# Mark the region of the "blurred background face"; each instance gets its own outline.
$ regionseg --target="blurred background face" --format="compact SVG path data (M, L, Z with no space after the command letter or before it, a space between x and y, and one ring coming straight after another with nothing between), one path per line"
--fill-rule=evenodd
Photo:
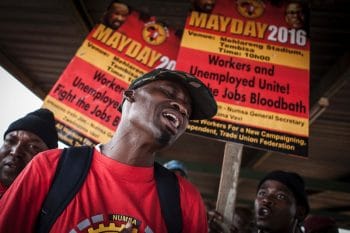
M285 19L288 25L294 28L298 29L303 27L305 18L301 4L297 3L291 3L287 5Z
M2 184L8 187L14 180L23 169L36 154L40 152L48 149L45 143L36 135L28 131L19 130L10 132L5 136L3 145L0 148L0 180Z
M129 13L129 9L126 4L120 3L113 3L108 10L105 16L104 15L105 19L104 20L105 24L113 29L118 29L125 21Z
M195 0L195 5L197 9L196 10L207 13L210 13L213 9L215 5L216 0Z

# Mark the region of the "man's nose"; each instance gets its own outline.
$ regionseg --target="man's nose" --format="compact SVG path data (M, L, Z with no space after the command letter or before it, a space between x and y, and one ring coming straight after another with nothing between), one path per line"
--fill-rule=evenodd
M122 15L116 15L116 19L120 21L124 21L125 19L126 18Z
M18 144L12 145L10 153L11 155L17 157L21 157L23 154L23 150L22 152L23 148L21 142L16 143Z
M271 194L267 195L262 199L263 204L268 205L268 206L272 204L273 202L273 198Z
M181 104L177 102L173 102L175 101L171 102L171 105L182 114L186 116L188 119L189 117L188 112L186 108Z

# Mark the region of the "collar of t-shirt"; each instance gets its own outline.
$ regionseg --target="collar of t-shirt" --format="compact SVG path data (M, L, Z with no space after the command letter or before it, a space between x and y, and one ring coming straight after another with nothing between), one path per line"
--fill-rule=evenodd
M101 152L102 146L102 144L98 144L94 147L99 153L98 152L97 160L103 164L109 171L115 174L115 176L119 177L119 178L134 182L149 182L154 181L154 167L139 167L128 165L112 159Z

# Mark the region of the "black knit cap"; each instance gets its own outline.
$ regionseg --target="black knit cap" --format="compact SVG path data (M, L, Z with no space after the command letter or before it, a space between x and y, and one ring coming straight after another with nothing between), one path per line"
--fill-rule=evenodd
M13 131L20 130L28 131L35 134L42 139L47 146L51 149L58 147L58 136L55 124L54 114L48 109L41 108L36 110L17 120L10 124L8 128L4 134L4 138L9 133Z
M308 202L307 194L306 194L304 181L302 177L296 173L292 172L287 172L279 170L275 170L277 171L273 171L268 174L259 182L258 189L259 190L261 185L267 180L274 180L279 182L285 185L293 194L296 200L298 205L305 207L306 213L307 215L309 212L310 208Z

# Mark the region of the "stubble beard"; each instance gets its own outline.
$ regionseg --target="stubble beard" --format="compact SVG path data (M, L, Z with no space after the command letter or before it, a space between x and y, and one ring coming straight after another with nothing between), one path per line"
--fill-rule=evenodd
M171 137L170 133L166 132L163 131L159 137L157 139L158 144L163 147L168 146L170 143Z

